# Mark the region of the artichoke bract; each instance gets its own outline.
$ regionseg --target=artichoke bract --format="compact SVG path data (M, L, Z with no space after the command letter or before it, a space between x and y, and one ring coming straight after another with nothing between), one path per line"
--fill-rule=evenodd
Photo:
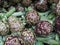
M3 23L5 22L0 21L0 35L5 35L9 32L9 28L8 24Z
M8 22L10 27L11 32L16 32L23 31L21 30L25 27L24 26L21 22L22 21L19 21L17 17L13 16L11 16L8 18Z
M39 22L38 22L35 28L35 33L40 36L45 36L49 34L53 31L53 26L51 25L52 24L47 21L41 21Z
M21 33L22 38L25 42L26 45L33 45L35 41L35 36L33 32L27 29L24 29Z
M55 21L55 26L56 30L60 35L60 16L57 16L56 20Z
M25 17L27 21L27 23L31 24L35 24L39 21L39 17L38 13L34 10L31 10L26 13L26 17Z
M23 40L22 39L17 37L18 36L9 35L6 39L5 43L3 44L6 45L24 45L23 41L22 43Z
M40 0L35 3L35 8L40 11L44 11L48 10L48 7L47 2L49 1L45 0Z
M29 6L31 4L32 0L22 0L21 3L25 6Z

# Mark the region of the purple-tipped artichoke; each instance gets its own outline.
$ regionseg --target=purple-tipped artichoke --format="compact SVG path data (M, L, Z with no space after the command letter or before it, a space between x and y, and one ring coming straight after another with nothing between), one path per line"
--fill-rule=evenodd
M30 24L35 24L39 21L39 17L38 13L34 10L30 10L32 11L27 12L26 17L27 22Z
M27 45L33 45L35 41L35 36L33 32L29 30L25 29L21 32L22 39L26 42L24 43Z
M19 37L11 35L7 37L5 42L4 45L24 45L24 44L23 40Z
M52 24L47 21L41 21L39 22L38 22L35 28L35 33L40 36L45 36L49 34L53 31L53 26L51 25Z
M21 3L25 6L29 6L31 4L32 0L22 0L22 2Z
M1 21L0 22L0 35L5 35L9 32L9 28L8 30L9 27L8 24L6 24Z
M8 18L8 22L10 27L11 32L16 32L23 31L21 30L25 27L24 26L21 21L18 20L17 17L13 16L11 16Z
M60 35L60 16L58 16L55 21L56 32L57 31Z
M40 0L36 2L35 5L36 9L40 11L46 11L48 8L47 2L49 1L46 0Z

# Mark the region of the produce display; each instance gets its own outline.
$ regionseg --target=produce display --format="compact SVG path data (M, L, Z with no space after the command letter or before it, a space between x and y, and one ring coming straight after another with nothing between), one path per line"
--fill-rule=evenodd
M0 0L0 45L60 45L60 0Z

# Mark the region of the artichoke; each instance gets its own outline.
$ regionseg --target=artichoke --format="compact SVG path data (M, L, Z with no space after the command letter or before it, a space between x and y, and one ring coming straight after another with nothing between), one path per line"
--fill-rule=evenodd
M32 11L28 11L26 14L26 19L29 24L35 24L39 21L39 17L38 13L34 10L30 10Z
M12 35L9 35L6 39L5 43L3 44L6 45L23 45L25 44L21 41L23 41L20 37Z
M55 26L56 30L60 35L60 16L57 16L56 20L55 21Z
M10 27L11 32L16 32L23 31L21 30L25 27L24 26L21 22L21 21L18 20L17 17L13 16L11 16L8 18L8 22Z
M31 4L32 0L22 0L22 4L25 6L29 6Z
M40 0L35 3L35 8L40 11L44 11L48 10L48 7L47 2L49 1L45 0Z
M9 32L9 28L8 24L3 23L5 22L0 21L0 35L5 35Z
M21 36L23 40L24 40L26 45L33 45L35 41L35 36L33 32L29 30L25 29L21 32Z
M38 22L35 28L35 33L40 36L45 36L49 34L53 31L53 26L51 25L52 24L47 21L41 21L39 22Z
M16 9L19 13L19 11L24 12L25 10L25 8L24 7L20 5L16 5Z
M57 2L57 4L53 9L53 10L56 15L60 15L60 0L58 4Z

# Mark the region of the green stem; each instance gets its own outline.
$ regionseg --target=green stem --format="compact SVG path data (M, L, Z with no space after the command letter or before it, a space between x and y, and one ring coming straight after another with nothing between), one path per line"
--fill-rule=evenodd
M48 15L48 19L53 20L51 19L55 18L55 15L52 13Z
M59 45L59 42L54 40L49 40L47 43L54 45Z
M15 16L21 16L25 14L25 12L16 12L11 15Z
M6 13L0 13L0 18L2 18L3 20L3 18L11 16L15 11L17 9L13 8L8 12Z
M12 15L15 11L15 8L12 8L11 10L4 15L2 16L0 16L3 22L6 22L7 18Z
M11 15L16 16L22 16L23 15L24 17L25 12L15 12ZM4 16L6 14L4 13L0 13L0 17ZM10 15L10 14L9 13L9 15ZM9 16L8 15L8 17L9 17Z
M37 40L42 42L47 41L47 38L36 38Z
M38 41L50 44L55 45L59 45L59 42L55 40L46 38L36 38Z
M12 8L12 9L4 15L7 17L8 17L12 15L15 11L15 8Z
M55 39L57 41L59 41L59 37L57 33Z

